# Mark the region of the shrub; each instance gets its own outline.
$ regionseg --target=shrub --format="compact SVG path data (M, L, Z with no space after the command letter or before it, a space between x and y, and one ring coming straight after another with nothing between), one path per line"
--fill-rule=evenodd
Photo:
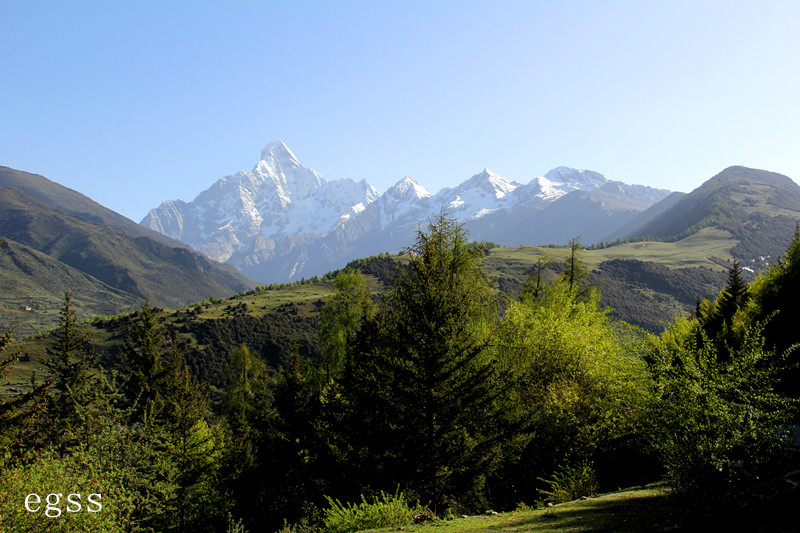
M652 366L656 385L656 402L651 419L653 427L652 444L664 462L670 482L678 494L685 496L688 504L698 510L723 504L780 471L781 461L790 439L783 429L795 410L796 404L775 391L776 373L787 355L778 356L764 349L764 343L755 327L747 327L740 345L727 354L721 355L716 346L701 332L691 329L682 333L674 327L665 336L660 347L654 353Z
M325 512L323 520L323 530L327 533L347 533L370 528L393 527L400 527L413 523L415 515L422 513L422 508L418 505L412 508L402 492L397 492L393 495L381 491L380 496L374 496L369 503L362 494L360 504L344 504L325 496L330 506Z
M107 533L130 531L134 503L131 492L120 483L114 472L101 471L95 468L91 457L80 451L75 455L60 457L52 451L41 453L31 464L23 464L4 470L0 478L0 531L80 533L88 532ZM33 505L26 508L26 502L33 492L41 501L33 501ZM88 499L92 493L98 508Z
M583 497L596 496L598 489L598 485L594 469L589 463L585 462L575 466L571 466L567 465L554 474L553 479L549 480L542 480L550 485L550 489L540 491L547 501L558 503L570 501Z

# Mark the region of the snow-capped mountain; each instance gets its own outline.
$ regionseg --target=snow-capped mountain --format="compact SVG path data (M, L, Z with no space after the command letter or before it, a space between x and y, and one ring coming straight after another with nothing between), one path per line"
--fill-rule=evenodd
M540 176L533 179L526 185L519 188L516 195L521 201L533 205L543 205L554 201L575 190L589 191L602 186L609 181L602 174L592 171L560 166L548 172L544 176Z
M413 225L416 221L425 216L431 195L429 191L420 185L410 176L405 176L378 199L372 210L378 213L381 230L393 226L400 226Z
M504 245L557 243L582 234L586 243L601 238L667 195L669 191L611 181L595 171L558 167L523 184L505 179L487 168L458 185L433 194L408 175L380 195L368 182L346 179L327 182L317 171L304 167L281 140L265 147L253 171L223 177L191 202L166 201L147 215L141 224L187 243L209 257L231 263L253 279L266 282L287 281L320 274L342 267L350 260L386 251L397 251L411 244L418 229L444 210L466 226L475 240L490 240Z
M455 188L446 188L438 192L434 200L435 210L444 207L458 220L464 222L476 218L480 218L498 210L511 208L515 202L514 191L520 187L519 183L509 181L486 168L480 173L473 176Z
M341 218L360 211L380 195L365 179L358 182L348 179L327 182L317 171L302 166L294 155L281 140L264 147L260 159L251 172L241 171L234 175L223 177L189 203L181 201L167 201L151 211L142 221L143 225L184 242L213 259L224 262L236 253L252 248L257 237L268 240L277 240L287 236L309 234L322 234L332 229Z

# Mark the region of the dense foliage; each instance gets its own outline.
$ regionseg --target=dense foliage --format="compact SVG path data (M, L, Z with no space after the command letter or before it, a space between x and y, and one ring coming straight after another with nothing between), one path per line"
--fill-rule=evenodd
M407 252L409 266L384 272L387 286L377 301L370 294L365 276L353 268L339 272L320 315L315 340L286 338L280 347L268 345L270 320L243 316L234 300L219 324L204 331L206 349L214 352L213 372L187 362L173 328L202 328L191 320L202 306L188 309L167 328L149 302L123 321L127 330L119 354L99 359L84 326L75 320L71 294L66 295L60 322L40 360L45 376L32 378L28 391L0 402L0 524L13 530L96 531L348 531L490 509L568 499L666 477L689 511L730 512L743 496L786 470L788 437L785 428L794 416L792 350L800 335L792 326L800 259L800 235L775 267L749 286L735 262L718 297L699 302L695 318L677 320L660 338L612 319L581 261L582 246L573 240L565 264L542 260L515 299L500 297L483 271L484 248L470 244L461 225L440 216ZM42 507L35 513L24 508L27 495L62 494L58 523ZM0 338L0 376L13 367L17 354L10 331ZM89 512L88 495L102 496L102 512ZM80 513L64 499L73 493L83 496ZM322 357L308 357L312 341ZM210 384L225 389L212 398Z

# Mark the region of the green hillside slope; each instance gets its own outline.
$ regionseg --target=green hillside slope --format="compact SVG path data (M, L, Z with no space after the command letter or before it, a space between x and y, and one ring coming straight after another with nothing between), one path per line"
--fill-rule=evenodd
M63 268L7 268L0 274L7 289L0 297L0 306L11 309L19 306L19 301L34 298L50 301L63 297L64 288L75 283L77 270L97 281L87 293L94 294L104 286L115 289L104 298L109 302L121 302L119 307L104 305L93 310L107 314L115 314L127 308L132 301L140 301L149 293L158 306L177 307L212 296L222 296L253 287L252 282L230 266L216 263L181 247L172 247L148 238L127 233L65 212L38 201L16 188L0 186L0 237L38 251L74 270ZM129 295L120 301L121 292ZM5 258L6 262L13 262L11 258Z
M790 242L796 225L800 219L800 187L786 176L771 172L743 167L729 167L709 180L653 219L630 231L625 237L646 237L667 240L678 240L691 235L702 229L712 227L728 231L738 241L731 251L732 255L741 261L761 260L764 267L768 258L778 258Z
M39 175L0 166L0 186L11 187L22 191L27 195L41 203L92 222L98 223L134 235L148 237L172 247L178 247L189 248L186 244L163 235L139 224L94 201L90 198L78 192L68 188Z
M141 298L109 286L83 272L53 259L47 255L17 242L6 240L0 243L0 292L3 296L0 311L0 322L3 331L13 326L17 338L45 330L57 323L59 310L63 302L64 293L68 289L80 296L80 301L75 305L79 318L89 318L99 315L111 315L136 308L141 302Z
M170 311L162 310L160 315L173 342L184 350L190 367L197 376L216 387L224 386L224 370L231 350L244 343L272 366L288 356L295 345L303 356L318 357L316 330L320 311L326 298L333 293L332 274L325 278L281 285L265 286L242 292L225 299L211 298ZM716 294L724 284L730 258L729 249L737 243L725 231L706 229L684 240L671 243L634 243L583 252L583 259L592 271L590 281L601 289L603 305L611 307L611 316L657 333L678 314L692 313L698 297ZM566 247L524 247L488 249L483 267L501 295L515 297L539 258L548 257L558 261L567 257ZM387 286L399 269L408 262L408 256L384 255L352 261L351 266L360 269L366 276L368 284L375 294ZM96 320L92 324L97 347L109 356L114 356L130 323L130 315ZM43 340L33 340L26 349L32 356L43 351ZM18 376L24 377L35 366L20 365ZM82 300L79 292L72 292L76 301Z

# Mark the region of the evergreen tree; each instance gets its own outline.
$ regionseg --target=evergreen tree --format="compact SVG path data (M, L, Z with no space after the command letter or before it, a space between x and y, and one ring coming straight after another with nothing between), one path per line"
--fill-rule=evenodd
M744 310L750 298L749 286L743 279L741 266L738 261L734 260L729 272L726 284L713 304L706 299L699 302L695 313L703 332L703 338L715 343L718 354L722 357L728 357L727 353L736 349L741 339L741 335L745 320L739 320L738 326L735 319L740 310Z
M208 398L185 365L175 376L170 386L165 392L165 403L170 407L162 414L173 445L171 449L176 467L176 478L177 492L176 496L177 532L192 532L210 529L213 519L221 520L227 507L216 483L223 453L221 433L210 429L206 417L209 405Z
M741 266L737 260L734 260L728 275L728 279L723 292L718 299L717 305L724 322L730 328L732 325L733 317L738 310L744 308L750 297L748 284L744 280Z
M41 434L48 428L46 422L41 420L47 397L46 393L49 386L48 382L37 382L35 372L31 377L29 386L27 391L18 393L10 399L0 400L0 472L6 466L22 459L39 444ZM9 330L0 335L0 380L6 378L10 373L21 352L21 347L11 348L14 342L13 331Z
M764 336L768 347L779 354L789 350L793 350L782 376L783 389L800 398L800 370L797 366L800 362L800 349L793 349L800 341L800 330L797 326L800 315L800 300L797 296L800 292L800 226L797 227L793 239L783 256L755 281L751 289L753 303L749 311L750 321L764 323Z
M520 300L523 301L535 300L544 297L546 289L548 285L548 280L544 277L547 270L552 267L553 263L551 259L544 257L540 257L535 264L531 273L523 284L520 295Z
M217 480L222 464L224 438L221 433L211 429L207 421L209 404L207 395L190 374L182 353L166 336L166 328L160 323L148 297L130 328L120 351L122 386L128 430L120 463L129 464L141 481L131 483L144 511L135 513L137 518L157 531L211 531L221 526L227 509ZM155 494L160 495L158 501L151 500L143 483L155 483Z
M367 446L375 459L383 487L391 489L394 483L412 489L423 499L438 505L459 504L468 506L480 497L486 476L494 469L499 459L497 416L502 387L497 368L488 349L492 336L497 307L491 286L480 268L481 251L469 247L464 227L442 215L432 222L427 233L419 230L415 245L410 248L411 268L403 272L387 293L381 313L362 330L364 341L358 348L350 385L345 388L352 396L351 410L363 418L365 426L357 434L367 436Z
M147 297L135 321L131 326L120 351L122 373L125 377L124 391L129 402L133 407L131 411L132 422L142 421L155 415L163 403L161 397L178 374L183 364L183 354L174 346L168 347L165 337L166 328L158 322L156 314Z
M20 425L20 418L22 406L27 402L22 397L8 400L0 400L0 457L6 457L5 450L15 442L17 431ZM10 349L13 343L13 334L12 330L8 330L0 336L0 380L5 379L13 369L13 365L18 359L20 352L19 348L12 351ZM0 461L0 472L2 469L3 463Z
M266 496L266 485L272 484L278 476L269 473L269 467L262 464L261 452L269 448L277 415L274 406L272 388L273 380L262 361L253 355L246 345L241 345L232 351L227 372L228 382L222 404L222 411L225 416L225 427L227 431L227 441L220 476L232 497L235 514L246 519L251 525L264 524L271 511Z
M48 371L48 379L52 385L46 399L47 425L47 433L50 440L61 454L81 436L87 440L91 430L86 423L86 413L93 396L92 385L93 369L98 357L91 345L91 334L81 329L78 323L76 314L73 310L70 292L66 290L64 303L59 315L59 325L55 330L41 363Z
M18 349L7 354L8 349L13 343L13 334L12 330L8 330L0 336L0 379L4 379L11 372L13 365L18 359L20 350Z
M282 517L294 522L301 519L309 507L323 505L327 479L336 474L326 467L327 444L322 414L321 392L323 381L320 369L312 362L300 356L296 342L292 347L290 356L283 361L275 379L274 390L274 405L276 415L259 449L259 471L261 475L271 477L263 486L261 497L265 508L260 511L270 519Z
M262 394L262 389L266 388L267 374L266 367L262 361L252 355L247 345L243 344L231 351L230 362L226 373L227 383L223 399L222 410L226 416L229 424L233 427L236 432L248 423L250 416L250 410L255 407L255 399L257 395Z
M561 278L565 281L569 291L575 300L583 300L589 297L592 289L587 283L588 277L588 270L580 257L580 252L584 249L580 242L580 238L574 238L569 241L569 255L566 262L566 267L565 271L561 273Z

